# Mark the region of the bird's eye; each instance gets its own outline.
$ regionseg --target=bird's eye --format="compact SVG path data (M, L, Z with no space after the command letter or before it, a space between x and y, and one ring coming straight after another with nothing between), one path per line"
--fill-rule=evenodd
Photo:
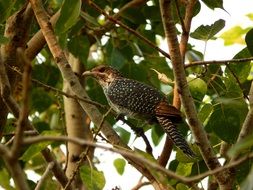
M105 67L103 67L99 69L99 72L105 72L106 68L105 70Z

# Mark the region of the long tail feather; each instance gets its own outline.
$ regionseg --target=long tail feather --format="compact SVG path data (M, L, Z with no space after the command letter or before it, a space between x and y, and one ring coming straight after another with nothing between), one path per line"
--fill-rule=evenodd
M176 146L183 151L186 155L190 157L195 158L196 156L193 151L192 151L187 143L183 137L179 132L176 127L171 121L171 120L165 117L161 116L157 116L157 119L160 124Z

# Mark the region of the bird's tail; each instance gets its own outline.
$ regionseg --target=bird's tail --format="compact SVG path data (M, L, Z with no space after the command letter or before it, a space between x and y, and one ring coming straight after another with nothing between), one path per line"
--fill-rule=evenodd
M159 123L163 128L167 134L171 139L176 146L183 151L183 153L192 158L195 158L196 156L192 150L190 148L188 144L180 133L177 129L175 125L171 122L171 120L163 116L157 116L157 119Z

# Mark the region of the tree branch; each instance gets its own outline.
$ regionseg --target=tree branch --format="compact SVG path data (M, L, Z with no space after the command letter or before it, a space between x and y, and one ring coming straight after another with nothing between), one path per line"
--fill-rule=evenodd
M24 71L22 79L22 94L23 102L22 107L20 111L19 117L14 140L11 152L12 156L12 158L16 160L19 158L19 154L21 147L22 142L23 134L27 126L28 121L29 109L28 100L29 102L29 93L31 77L31 64L26 58L22 49L17 49L17 53L19 58L20 58L24 65Z
M253 153L247 155L242 157L239 159L228 164L224 166L222 166L211 171L208 171L198 175L190 177L184 177L162 167L155 162L153 162L146 158L141 155L137 154L132 151L121 148L122 147L115 148L102 144L100 144L78 138L69 137L65 136L37 136L33 137L28 137L24 139L23 144L26 145L38 143L46 141L52 141L57 142L68 141L77 144L81 146L89 146L106 150L117 153L124 156L129 157L131 157L136 160L148 166L153 169L159 170L167 176L174 179L191 186L200 181L206 177L212 175L214 175L230 168L237 166L250 159L253 158Z
M207 65L216 64L223 65L231 63L242 63L246 62L251 61L253 60L253 57L250 57L246 58L237 59L225 60L219 60L203 61L197 61L190 63L185 64L184 68L185 67L186 68L194 66L203 65Z
M189 1L186 7L186 12L184 20L182 18L180 14L178 0L175 0L177 11L177 13L181 23L182 31L180 46L180 51L183 58L184 59L187 48L187 44L188 42L190 29L191 23L193 16L193 9L196 2L196 0L193 0ZM172 151L173 145L173 143L171 139L167 136L166 139L161 155L159 158L159 162L162 166L166 166L167 163ZM180 98L178 91L177 85L175 85L174 88L173 95L174 93L173 100L173 106L180 110L181 105Z
M49 90L54 91L54 92L64 96L68 98L71 98L75 100L80 101L87 102L85 103L91 104L100 108L106 109L106 106L99 103L86 98L82 98L78 97L75 95L70 94L58 89L41 82L38 80L32 78L31 81L35 84L47 90ZM10 65L4 65L6 66L10 69L16 72L17 74L22 75L22 72L16 68L14 67L8 66Z
M45 46L46 42L41 30L40 30L31 38L27 44L26 55L29 60L33 60L37 54L41 51L41 49ZM54 26L56 23L60 15L60 11L57 11L50 19L51 24Z
M196 142L200 149L202 155L206 164L207 164L208 168L212 170L221 167L221 166L214 154L213 150L209 142L206 134L204 130L202 125L197 116L197 112L192 97L190 93L185 74L183 60L181 55L177 38L176 30L174 22L171 13L172 12L171 7L171 0L160 0L160 8L166 37L174 70L174 74L178 87L179 93L181 96L181 100L184 107L187 118L192 132L196 140ZM215 176L219 184L221 189L227 189L231 188L231 184L229 184L229 173L230 172L226 171L221 173L216 173Z
M45 171L41 177L34 190L40 190L43 184L47 177L50 173L52 169L53 168L55 163L54 162L50 162L47 167Z
M26 43L28 38L30 25L33 17L32 16L33 13L31 7L26 3L21 9L8 18L5 25L5 29L4 36L9 39L8 43L1 45L1 60L3 63L3 65L7 64L15 67L22 68L22 66L18 60L16 56L16 51L18 47L25 48ZM9 101L9 105L14 102L8 94L14 94L16 91L18 85L19 79L13 72L6 69L7 70L3 72L7 74L8 84L3 84L6 80L3 81L2 84L8 88L3 90L7 93L5 97L0 98L0 105L2 109L0 109L1 118L0 119L0 137L7 120L6 119L7 115L9 111L3 101ZM8 90L11 92L7 92ZM7 76L2 76L5 77Z

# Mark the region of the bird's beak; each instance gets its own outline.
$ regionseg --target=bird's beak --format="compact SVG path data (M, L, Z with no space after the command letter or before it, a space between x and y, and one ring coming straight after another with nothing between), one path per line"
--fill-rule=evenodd
M82 73L82 76L86 77L87 76L94 76L96 74L94 72L90 71L86 71Z
M83 72L82 76L86 77L87 76L95 77L95 78L99 77L103 77L107 74L103 73L102 73L95 71L86 71L84 72Z

